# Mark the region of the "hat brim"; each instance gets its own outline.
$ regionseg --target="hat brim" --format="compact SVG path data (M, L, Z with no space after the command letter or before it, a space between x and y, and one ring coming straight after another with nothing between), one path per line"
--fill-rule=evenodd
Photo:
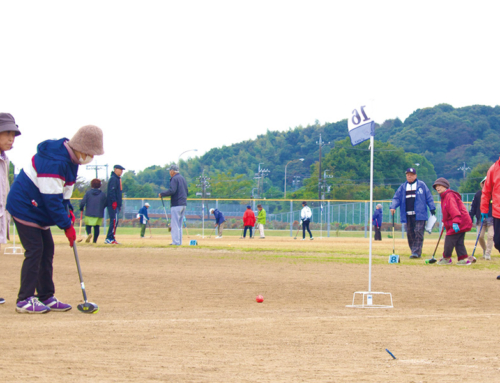
M14 123L8 122L1 125L0 126L0 132L10 131L14 131L16 137L22 134L20 133L18 126Z

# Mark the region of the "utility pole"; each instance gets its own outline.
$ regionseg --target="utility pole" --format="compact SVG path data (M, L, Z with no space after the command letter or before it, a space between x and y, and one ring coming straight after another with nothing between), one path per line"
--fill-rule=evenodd
M463 166L458 168L457 170L462 170L463 172L463 177L465 180L466 176L466 171L471 169L468 167L467 167L465 162L463 162Z
M327 186L326 182L328 178L334 178L334 176L333 175L329 175L325 174L330 171L329 170L325 170L323 176L323 181L321 199L324 200L325 198L325 193L330 191L330 186L327 187Z
M270 172L268 169L261 169L260 165L264 163L259 163L258 171L259 172L255 173L254 179L256 179L258 181L257 190L258 195L257 198L261 198L261 197L263 193L263 188L265 175Z
M330 144L330 142L326 142L322 141L321 133L318 141L316 142L319 146L319 167L318 178L319 176L318 185L318 199L321 199L321 188L322 182L321 175L321 169L322 151L322 147L326 145Z
M91 170L95 169L96 173L96 179L99 179L98 174L98 170L105 168L106 168L106 174L108 177L108 164L103 165L99 165L95 164L96 165L87 165L86 168L87 170Z
M202 238L204 238L204 226L205 208L204 199L212 194L207 192L206 193L206 189L210 187L209 183L210 179L204 175L204 170L203 168L202 174L199 178L199 184L195 185L198 187L201 187L202 191L196 193L197 196L201 196L202 198Z

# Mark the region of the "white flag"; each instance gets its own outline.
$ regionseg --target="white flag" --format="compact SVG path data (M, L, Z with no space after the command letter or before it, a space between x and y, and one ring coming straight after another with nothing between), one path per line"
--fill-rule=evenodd
M372 136L374 136L375 123L371 117L370 110L365 104L353 110L351 115L348 119L348 129L351 140L353 146L357 145L367 140Z

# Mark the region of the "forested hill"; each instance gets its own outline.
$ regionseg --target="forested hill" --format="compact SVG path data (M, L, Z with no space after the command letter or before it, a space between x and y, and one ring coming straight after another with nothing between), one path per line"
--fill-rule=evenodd
M331 177L327 182L334 187L328 198L349 197L344 193L336 194L334 185L343 184L344 192L347 183L353 188L366 189L367 179L364 170L365 155L357 156L345 146L348 141L340 142L348 137L347 119L334 123L317 124L306 127L297 127L284 132L269 131L255 139L213 149L201 156L181 163L181 171L190 184L190 191L197 192L196 183L203 170L212 178L212 196L219 197L249 198L252 190L258 185L254 177L259 168L268 169L264 185L263 196L274 198L282 197L285 166L289 161L305 158L303 162L291 162L287 168L287 191L292 192L292 182L297 179L305 181L304 186L295 196L312 198L317 195L319 147L318 143L320 135L326 144L322 149L322 158L327 160L322 167L322 174L326 169ZM451 105L441 104L430 108L418 109L403 122L399 119L388 120L376 126L375 139L392 145L383 147L385 151L399 152L400 161L398 166L420 166L426 182L431 182L434 176L444 176L452 182L452 186L457 188L463 176L461 168L464 163L471 169L479 165L483 168L498 159L500 152L500 106L492 107L478 105L454 109ZM151 194L168 184L168 172L165 166L151 166L138 174L125 173L124 188L129 196ZM377 186L385 190L379 197L389 195L399 182L404 181L404 168L398 175L395 166L381 167ZM351 163L349 174L338 166L347 166L328 155L337 142L340 146L334 156L348 156ZM482 171L474 173L476 177L481 177ZM334 177L341 177L342 181L336 181ZM363 149L361 145L355 148Z

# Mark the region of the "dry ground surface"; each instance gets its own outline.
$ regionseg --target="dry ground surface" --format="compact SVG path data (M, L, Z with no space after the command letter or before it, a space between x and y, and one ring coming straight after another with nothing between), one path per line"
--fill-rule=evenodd
M0 295L8 301L0 307L1 338L0 381L5 382L35 381L41 382L405 382L500 382L500 281L495 280L500 268L498 252L490 263L482 260L470 267L425 265L423 261L409 261L405 241L400 239L395 242L404 261L397 266L386 262L393 249L391 240L374 244L372 291L392 292L394 302L393 309L348 309L354 292L368 289L367 239L361 238L334 238L311 241L296 241L286 238L245 241L233 237L220 240L198 238L199 246L167 247L168 236L140 240L133 237L120 237L121 246L82 244L78 247L89 299L99 305L101 311L94 315L82 314L75 308L82 300L73 254L62 236L57 236L54 276L58 298L75 306L70 312L39 315L16 314L15 299L19 285L19 272L23 257L20 253L0 255ZM426 239L425 252L431 255L436 241ZM260 293L266 300L257 304L255 298ZM397 357L396 361L385 351L386 347ZM467 241L468 248L472 249L474 241Z

